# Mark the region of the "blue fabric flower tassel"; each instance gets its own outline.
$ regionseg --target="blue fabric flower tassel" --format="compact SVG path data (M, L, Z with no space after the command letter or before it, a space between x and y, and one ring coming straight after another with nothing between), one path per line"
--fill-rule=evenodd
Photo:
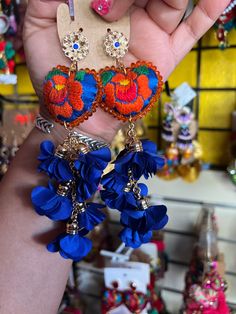
M121 215L121 223L125 228L121 231L120 236L121 240L128 246L133 248L137 248L141 245L150 241L152 237L152 231L161 229L167 224L168 220L168 216L166 215L167 209L164 205L159 205L157 206L151 206L143 210L139 208L135 211L131 210L124 210Z
M114 163L114 169L102 178L102 183L103 189L100 193L102 199L109 208L116 209L121 212L120 219L120 224L124 227L120 234L120 238L128 247L137 248L151 240L153 231L162 229L168 221L167 210L164 205L154 206L149 206L147 199L148 193L147 185L138 183L138 180L143 176L147 179L163 167L165 162L164 158L157 155L157 146L152 142L148 140L141 141L137 139L132 122L129 126L127 143L125 148L118 156Z
M78 262L84 258L90 251L92 247L92 243L89 239L84 237L89 231L93 230L95 226L99 224L105 219L105 215L100 211L104 206L100 204L91 203L86 205L85 203L78 203L73 205L74 207L71 219L67 224L67 228L66 233L61 234L57 238L47 245L47 249L52 253L59 252L61 256L67 259L71 259L76 262Z
M31 199L33 204L36 211L39 215L44 215L51 219L51 220L58 221L68 220L70 218L72 211L72 200L68 196L70 189L70 182L64 185L60 184L57 191L52 184L49 184L48 188L40 186L34 188L31 195Z
M66 158L65 151L64 152L61 146L59 146L56 151L54 144L50 141L45 141L41 143L40 148L40 154L38 158L40 162L38 168L40 172L45 172L51 179L55 179L59 182L68 181L73 179L73 174L70 168L69 163L65 158Z
M50 243L47 246L48 251L54 253L59 252L62 257L66 259L71 259L76 262L78 262L82 260L90 251L92 247L92 241L87 238L85 238L83 233L81 234L71 234L65 233L60 235L54 240Z
M87 200L91 198L97 190L104 170L111 159L111 154L109 148L105 147L92 151L85 144L81 143L74 133L70 133L63 143L56 148L52 142L46 140L42 143L40 148L41 152L38 158L40 162L39 171L46 173L52 181L49 181L48 187L39 186L33 189L31 196L32 202L36 212L40 215L43 215L54 221L67 221L66 228L66 232L60 235L54 240L48 244L47 249L51 252L59 252L62 257L76 261L80 261L88 254L92 247L91 241L84 236L92 230L105 219L105 215L101 211L104 205L93 203L87 203Z
M124 151L120 153L115 162L115 168L116 172L122 175L128 174L129 169L131 171L134 179L139 180L143 175L147 180L151 176L156 174L158 170L162 168L165 163L165 159L157 154L157 148L156 144L149 140L142 140L128 146Z

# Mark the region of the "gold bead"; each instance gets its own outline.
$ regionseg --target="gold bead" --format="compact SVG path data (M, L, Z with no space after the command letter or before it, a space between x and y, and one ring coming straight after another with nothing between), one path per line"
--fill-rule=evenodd
M144 198L140 200L140 205L143 210L144 210L148 209L149 205L147 199Z
M78 222L73 221L68 223L67 222L66 229L66 233L72 235L77 235L79 231L79 227L77 223Z
M56 156L62 159L63 157L64 159L67 153L67 150L63 145L59 145L56 149L55 156Z
M64 197L67 196L70 190L71 182L66 182L68 183L60 184L59 185L57 190L57 194Z

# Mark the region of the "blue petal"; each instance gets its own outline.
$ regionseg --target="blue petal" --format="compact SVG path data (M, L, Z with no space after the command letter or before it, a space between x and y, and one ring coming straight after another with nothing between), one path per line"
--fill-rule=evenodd
M136 248L140 247L143 243L146 243L150 241L152 236L152 232L150 231L144 234L140 234L136 231L131 230L133 229L128 228L124 228L120 233L119 237L125 244L125 245L129 247Z
M105 169L109 161L110 163L111 159L111 152L109 148L101 148L101 149L89 152L88 155L90 158L91 156L94 161L95 159L95 165L103 170Z
M63 235L62 233L61 235L60 235L55 239L48 244L47 247L48 251L53 253L58 252L59 252L60 249L59 242Z
M85 257L88 254L92 247L92 243L89 239L82 237L78 235L64 235L60 240L59 242L60 246L60 253L61 253L66 257L71 259L75 261L79 261Z
M122 242L128 247L136 248L140 247L142 243L141 242L137 232L132 232L134 231L129 228L125 228L120 232L119 236Z
M57 173L57 177L63 180L64 181L69 181L73 179L73 175L71 170L67 161L63 160L60 161L59 160L55 166L56 169L55 169Z
M32 192L31 196L32 202L37 213L41 215L44 215L53 220L57 221L61 220L65 220L69 218L71 214L72 208L72 204L71 200L66 197L61 196L57 194L56 194L55 190L52 190L52 187L48 188L44 187L36 187Z
M125 217L124 218L127 222L128 217L131 217L137 220L138 219L139 219L146 215L145 211L143 210L123 210L121 216L121 217Z
M109 190L111 189L116 192L123 191L124 188L127 184L129 180L128 176L126 176L116 172L117 171L113 170L112 171L102 177L102 181L101 182L104 188Z
M164 228L168 222L169 219L167 215L165 215L165 217L158 223L154 225L152 229L155 230L160 230Z
M151 231L146 232L148 233L140 234L140 238L142 242L142 243L146 243L150 242L151 238L152 238L153 232Z
M44 159L49 157L47 156L53 156L54 154L55 148L54 144L50 141L43 141L40 146L40 150L41 152L38 158L39 160L43 160Z
M120 211L124 210L125 209L136 209L137 207L137 202L132 192L120 192L119 194L115 192L111 191L102 190L100 193L102 199L106 204L108 207L116 209Z
M158 206L153 206L149 207L146 211L147 221L147 223L150 227L150 229L155 225L161 221L166 215L167 210L166 206L162 205L156 205Z
M87 182L79 178L76 183L77 185L77 200L78 202L82 202L87 200L92 197L92 195L97 191L98 185L97 186L96 182Z
M69 219L71 215L72 211L72 202L68 199L61 197L61 202L54 211L47 215L49 218L55 221L61 221Z
M141 194L143 197L147 197L148 195L148 188L145 184L141 183L139 183L138 186L141 190Z
M157 145L152 141L145 139L146 140L141 140L143 148L143 151L148 152L155 154L157 154Z
M125 151L121 156L118 156L115 162L115 169L118 173L122 174L127 175L129 169L132 169L133 176L137 181L143 174L146 179L151 175L156 173L158 169L160 169L164 166L165 160L161 157L157 155L157 149L156 144L148 140L142 141L143 145L143 152L129 152Z
M100 211L99 212L98 208L104 208L104 206L100 207L102 206L100 204L96 204L92 203L94 204L89 204L84 213L79 214L78 219L79 226L86 229L90 231L94 229L95 226L99 224L104 220L106 216Z
M54 192L47 188L45 187L39 186L35 188L34 188L31 193L31 197L32 203L36 206L40 206L44 204L49 200L56 197Z

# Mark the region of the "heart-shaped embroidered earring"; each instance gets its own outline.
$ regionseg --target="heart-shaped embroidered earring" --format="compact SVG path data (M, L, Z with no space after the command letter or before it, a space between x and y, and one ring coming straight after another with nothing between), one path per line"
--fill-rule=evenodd
M103 92L102 107L103 109L123 121L135 121L144 116L152 107L158 99L163 85L162 78L156 67L151 62L139 61L126 68L123 63L122 59L128 51L129 45L128 39L122 33L108 29L104 44L105 53L112 58L116 60L116 67L107 67L101 70L100 73L104 90Z
M121 60L128 51L128 40L122 33L108 29L104 44L105 50L108 55L116 60L117 66L108 67L100 71L103 89L102 108L115 117L123 121L129 121L129 125L125 142L125 148L118 156L114 162L115 166L113 170L104 176L102 180L103 188L100 193L102 198L108 207L116 209L121 212L120 221L124 228L120 234L121 240L129 247L136 248L145 243L149 242L152 236L152 231L160 229L164 227L168 220L166 213L166 207L161 205L154 206L150 206L148 202L148 190L146 185L138 183L139 179L143 176L147 179L163 167L165 162L163 157L158 156L156 144L148 140L140 140L137 135L134 122L146 114L157 100L161 91L163 85L161 76L154 65L149 62L139 61L126 68L123 64Z
M65 56L72 61L70 68L63 66L58 66L52 69L48 74L45 79L43 90L45 104L48 110L55 121L67 126L68 127L74 127L86 120L92 115L101 99L101 93L100 80L99 76L95 70L83 69L78 70L77 66L78 62L86 58L89 52L89 45L87 37L83 34L83 30L81 27L79 31L69 33L64 38L62 42L62 48Z

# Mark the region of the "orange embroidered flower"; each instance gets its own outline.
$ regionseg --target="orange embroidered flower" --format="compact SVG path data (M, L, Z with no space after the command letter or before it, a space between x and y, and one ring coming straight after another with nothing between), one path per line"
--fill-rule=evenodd
M117 73L105 87L104 89L106 95L105 102L108 107L117 109L119 113L127 115L135 112L139 112L143 108L145 100L146 100L152 95L152 91L149 87L149 78L145 75L138 75L134 72L128 72L127 74Z
M47 105L48 109L54 118L58 119L59 116L63 118L70 118L73 114L73 110L81 111L83 108L83 102L81 97L83 90L82 86L80 82L74 80L74 75L73 74L69 76L67 72L64 72L58 69L54 69L54 70L50 72L46 78L46 81L44 85L44 96L45 104Z
M61 66L58 66L48 73L45 79L44 87L43 89L45 105L55 120L62 124L66 123L67 125L72 127L76 126L84 121L96 111L96 108L101 100L102 87L100 89L100 78L95 70L84 69L69 73L69 68Z

